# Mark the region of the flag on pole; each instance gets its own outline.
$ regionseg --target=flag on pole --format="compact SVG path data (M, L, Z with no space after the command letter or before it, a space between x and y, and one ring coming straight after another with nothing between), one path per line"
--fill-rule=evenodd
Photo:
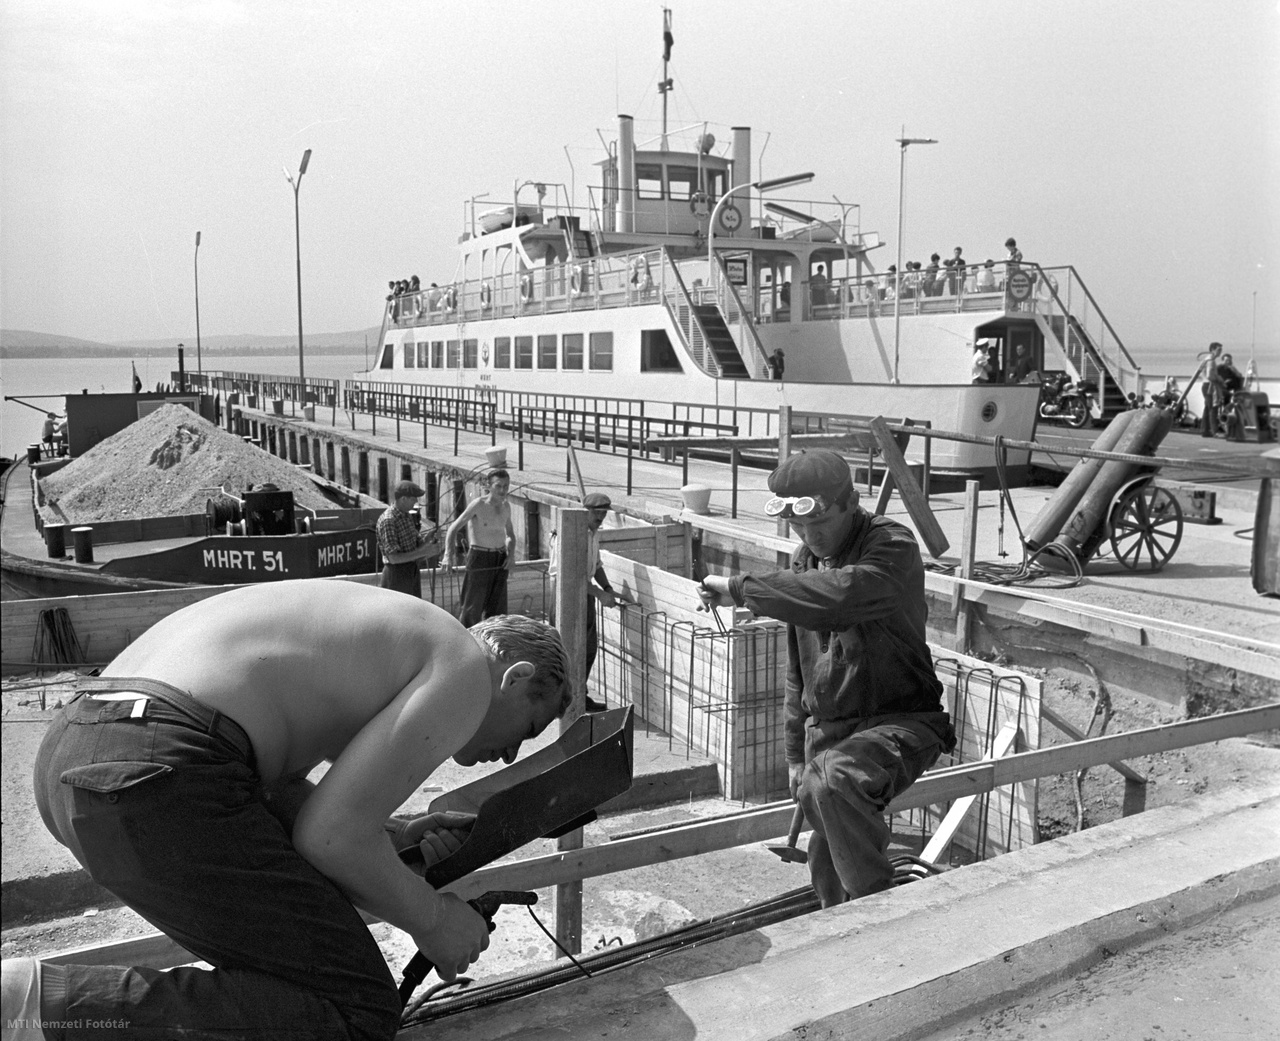
M136 370L136 364L131 361L133 385L133 392L136 394L142 392L142 382Z
M664 10L663 55L664 62L670 60L672 47L674 42L673 35L671 29L671 14L670 10Z

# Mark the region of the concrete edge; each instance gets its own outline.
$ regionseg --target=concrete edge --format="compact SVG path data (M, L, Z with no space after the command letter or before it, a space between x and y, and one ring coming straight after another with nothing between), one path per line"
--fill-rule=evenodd
M1089 969L1108 958L1148 942L1175 935L1233 907L1242 906L1280 894L1280 857L1220 876L1208 883L1125 909L1065 931L1042 938L967 969L854 1008L840 1015L776 1035L777 1041L793 1041L816 1030L820 1036L873 1037L880 1041L920 1041L968 1020L1022 1000ZM848 1021L857 1019L857 1033L846 1033Z

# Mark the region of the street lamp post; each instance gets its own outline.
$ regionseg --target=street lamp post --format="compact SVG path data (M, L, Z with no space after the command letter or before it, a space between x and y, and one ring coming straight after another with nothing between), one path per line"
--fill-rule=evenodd
M199 307L198 284L198 254L201 238L201 232L197 230L195 241L194 267L195 275L195 304L197 335L197 371L202 373Z
M902 270L903 205L905 175L905 156L908 147L913 144L925 145L938 143L936 139L907 138L903 127L903 137L897 139L900 146L900 174L897 239L897 257L895 277L894 340L894 353L893 384L899 384L900 310Z
M311 153L311 149L306 149L302 157L296 180L286 167L285 176L293 189L295 200L295 236L297 283L299 374L304 407L306 404L302 309L301 277L300 254L300 231L298 195L302 178L306 171Z
M815 173L808 172L799 174L741 184L729 189L717 201L710 214L708 226L708 286L713 285L715 276L714 263L714 230L716 222L722 208L729 199L735 193L752 189L763 191L807 183L813 179Z

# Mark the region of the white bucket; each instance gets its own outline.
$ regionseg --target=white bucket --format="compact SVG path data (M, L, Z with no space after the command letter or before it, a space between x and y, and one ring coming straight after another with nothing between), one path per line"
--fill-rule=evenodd
M685 508L698 515L706 515L710 514L709 505L712 489L708 486L696 484L689 484L681 487L681 493Z
M485 450L485 453L488 465L492 468L505 468L507 460L507 447L493 446Z

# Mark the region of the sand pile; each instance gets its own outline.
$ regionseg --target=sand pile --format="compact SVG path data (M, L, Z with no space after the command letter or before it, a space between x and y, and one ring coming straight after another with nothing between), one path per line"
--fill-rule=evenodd
M239 498L250 484L257 488L268 483L294 492L296 505L314 508L330 508L334 506L299 468L254 446L212 424L185 406L167 404L103 441L41 482L47 504L72 523L197 514L205 512L207 499L216 498L220 487Z

